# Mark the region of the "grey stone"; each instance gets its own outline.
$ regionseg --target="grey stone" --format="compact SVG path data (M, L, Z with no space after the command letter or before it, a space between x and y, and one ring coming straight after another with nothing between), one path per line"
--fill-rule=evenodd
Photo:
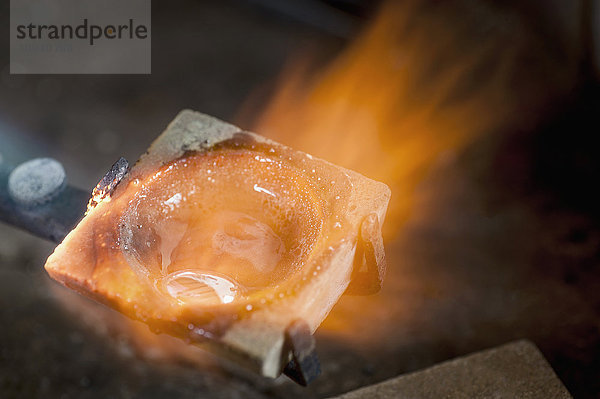
M524 339L498 347L448 361L423 370L397 377L381 383L359 389L337 397L343 399L371 398L375 399L402 398L520 398L528 399L571 398L571 396L543 356L534 344Z
M8 182L8 190L13 200L22 205L30 206L46 202L58 194L65 185L66 177L65 171L62 165L56 160L49 158L36 158L21 164L11 172Z

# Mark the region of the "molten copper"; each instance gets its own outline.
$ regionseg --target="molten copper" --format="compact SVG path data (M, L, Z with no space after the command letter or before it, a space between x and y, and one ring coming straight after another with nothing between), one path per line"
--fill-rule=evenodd
M383 270L383 253L380 224L383 220L390 194L387 186L292 149L199 113L184 110L109 195L101 189L103 197L56 249L46 262L46 269L54 279L131 317L146 323L155 331L175 336L230 356L267 376L277 376L290 357L284 344L286 326L301 318L313 333L353 279L366 269ZM378 272L374 281L351 284L360 291L377 289L382 274Z

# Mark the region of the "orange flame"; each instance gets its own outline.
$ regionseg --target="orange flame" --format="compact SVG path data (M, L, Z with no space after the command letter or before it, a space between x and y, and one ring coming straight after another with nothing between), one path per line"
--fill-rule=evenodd
M551 97L551 92L565 87L565 76L543 76L556 68L543 68L543 63L552 62L547 55L535 61L542 64L541 77L522 72L523 59L538 42L517 17L483 5L473 8L474 2L457 7L459 2L387 1L359 38L319 74L309 77L301 63L291 66L283 75L278 89L263 112L253 121L252 129L285 144L387 183L393 191L384 228L388 240L395 235L413 208L415 190L430 168L446 156L455 154L481 135L500 131L518 120L518 110L526 104L529 111ZM399 272L390 270L382 294L368 298L344 297L320 329L355 339L352 331L386 325L391 308L407 309L397 294L403 290L418 291L419 282L411 282ZM397 267L389 262L389 269Z
M486 23L472 23L479 15L467 15L440 1L433 5L417 1L397 2L392 0L385 4L363 34L322 72L315 76L308 76L302 63L292 66L283 74L280 87L263 112L253 123L252 130L271 137L296 149L304 151L386 183L392 188L392 200L384 227L388 238L397 232L409 215L415 200L414 191L430 168L445 154L459 151L482 134L498 130L515 121L514 111L524 102L535 102L531 88L515 87L514 75L519 66L517 59L523 52L524 30L517 24L508 32L492 23L484 41L478 29ZM408 317L400 292L418 296L423 289L420 281L412 281L391 265L382 294L368 298L344 297L321 327L324 332L348 338L375 340L379 334L387 333L385 325L394 306L397 317ZM120 328L138 337L142 347L164 349L161 353L181 357L171 346L140 330L139 324L120 318ZM89 205L111 198L99 186ZM357 335L353 331L362 330L367 325L370 333Z
M371 178L385 182L392 188L393 197L386 222L387 233L392 233L409 214L413 191L431 165L447 151L460 149L477 136L506 125L518 101L513 91L518 45L505 43L523 42L518 26L506 33L501 27L481 41L468 15L457 15L453 26L448 23L448 13L460 14L452 7L415 1L401 2L389 1L381 9L363 35L316 77L304 76L302 67L293 66L283 75L280 87L264 111L255 121L252 129L294 148L311 153L336 164L358 171ZM464 27L455 24L465 18Z

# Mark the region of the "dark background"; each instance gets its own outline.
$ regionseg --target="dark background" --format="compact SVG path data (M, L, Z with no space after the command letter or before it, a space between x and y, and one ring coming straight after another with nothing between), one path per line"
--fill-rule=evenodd
M574 397L591 398L600 396L600 238L598 117L600 110L598 83L595 12L593 1L501 1L458 1L426 2L433 12L442 13L453 7L482 7L492 13L516 15L536 38L521 68L524 81L534 76L560 76L560 85L551 79L526 88L542 100L534 106L520 105L518 122L500 132L480 137L465 149L436 164L419 187L413 212L396 236L387 243L390 282L378 298L387 305L377 312L356 315L352 330L339 339L325 328L316 335L324 374L309 388L300 388L283 377L270 382L192 350L185 356L169 358L140 349L117 315L64 290L47 277L42 265L54 246L7 225L0 225L0 397L119 398L200 397L327 397L455 357L524 337L536 343ZM356 1L185 1L153 2L152 39L152 76L10 76L8 32L0 37L0 152L5 162L19 163L34 156L53 156L64 164L71 184L91 189L119 155L135 161L182 107L198 110L228 120L235 120L243 103L259 91L258 102L267 97L284 63L301 50L309 47L322 64L336 56L374 13L375 3ZM370 298L344 298L333 311L342 313ZM8 28L9 4L4 0L0 9L0 25ZM447 14L448 26L466 24L456 12ZM467 84L476 85L486 77L485 69Z

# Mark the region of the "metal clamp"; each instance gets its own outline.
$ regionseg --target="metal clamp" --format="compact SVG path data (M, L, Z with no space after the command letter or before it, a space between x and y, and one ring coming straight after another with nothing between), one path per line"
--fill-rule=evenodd
M319 360L315 350L316 344L314 337L311 333L308 324L303 320L299 319L291 323L285 331L286 345L291 353L291 359L282 372L291 379L302 386L306 386L320 375L321 371Z

